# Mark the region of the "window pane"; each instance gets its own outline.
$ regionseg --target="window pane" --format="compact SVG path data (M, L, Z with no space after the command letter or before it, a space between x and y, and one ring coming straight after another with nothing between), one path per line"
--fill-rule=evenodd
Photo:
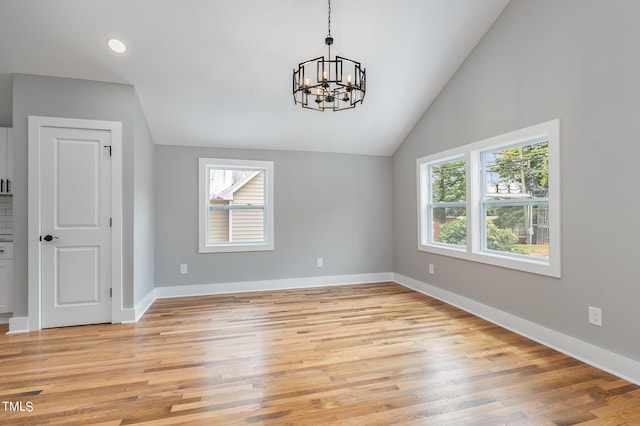
M264 205L264 172L260 170L249 170L230 168L208 168L210 183L209 192L210 200L232 201L228 204L236 204Z
M466 214L466 208L462 207L457 207L453 208L447 207L432 208L432 236L433 242L436 242L466 247L467 239Z
M264 210L265 195L264 170L259 170L232 168L224 168L208 167L209 185L209 236L209 244L220 244L238 242L261 242L265 241Z
M249 242L264 241L264 223L263 218L264 214L263 210L232 210L231 213L232 218L231 237L231 241L236 242Z
M485 227L486 249L507 253L525 255L547 260L549 259L549 241L548 208L546 204L532 205L508 206L487 206L485 218L486 228Z
M465 160L457 160L429 167L430 171L431 187L431 198L433 203L448 202L458 202L465 201L466 197L466 173Z
M224 210L209 208L209 243L224 243L229 242L229 210ZM224 201L218 200L210 200L211 207L212 206L225 204Z
M485 190L486 198L501 199L544 198L548 197L548 141L542 141L523 145L511 148L484 152L483 157L485 176Z

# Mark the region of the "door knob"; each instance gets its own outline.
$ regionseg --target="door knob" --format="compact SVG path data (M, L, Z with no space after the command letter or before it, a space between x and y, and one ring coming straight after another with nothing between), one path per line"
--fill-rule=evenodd
M58 237L55 237L51 235L47 235L43 237L41 237L41 241L42 240L49 242L53 240L54 239L58 239Z

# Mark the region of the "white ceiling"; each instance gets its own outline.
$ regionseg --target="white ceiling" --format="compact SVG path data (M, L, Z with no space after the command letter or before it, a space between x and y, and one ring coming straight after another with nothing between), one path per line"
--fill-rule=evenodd
M11 84L7 74L26 73L134 84L156 143L245 148L299 150L384 155L392 154L510 0L332 0L332 35L336 38L331 52L362 62L367 74L367 91L364 103L353 110L318 112L295 107L291 93L291 73L299 62L326 54L324 39L327 33L327 1L319 0L0 0L0 84ZM106 39L116 36L126 43L129 50L121 56L106 49ZM8 91L0 87L0 95Z

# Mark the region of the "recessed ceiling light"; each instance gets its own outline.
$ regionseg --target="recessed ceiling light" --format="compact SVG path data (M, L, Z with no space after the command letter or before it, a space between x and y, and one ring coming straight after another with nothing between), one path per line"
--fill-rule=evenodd
M108 41L108 45L111 50L117 53L122 53L126 52L127 48L125 44L120 40L113 38L109 40Z

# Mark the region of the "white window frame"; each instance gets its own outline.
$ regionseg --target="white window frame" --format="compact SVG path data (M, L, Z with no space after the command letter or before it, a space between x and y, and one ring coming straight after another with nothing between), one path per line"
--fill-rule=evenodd
M416 159L418 199L418 250L532 273L561 278L560 185L560 160L559 119L553 120L438 153ZM482 205L484 187L482 179L481 153L494 149L506 148L539 140L544 137L548 142L548 170L549 192L548 203L549 237L549 259L538 259L528 256L518 256L483 249L484 234ZM432 227L429 208L431 185L429 174L429 166L462 157L466 159L466 181L467 247L447 245L433 242L430 235Z
M199 253L217 253L263 251L274 251L274 161L245 160L237 159L199 158L199 186L198 190L199 222ZM265 203L264 208L264 240L260 242L238 242L210 243L209 238L209 175L206 171L211 168L253 170L264 172Z

